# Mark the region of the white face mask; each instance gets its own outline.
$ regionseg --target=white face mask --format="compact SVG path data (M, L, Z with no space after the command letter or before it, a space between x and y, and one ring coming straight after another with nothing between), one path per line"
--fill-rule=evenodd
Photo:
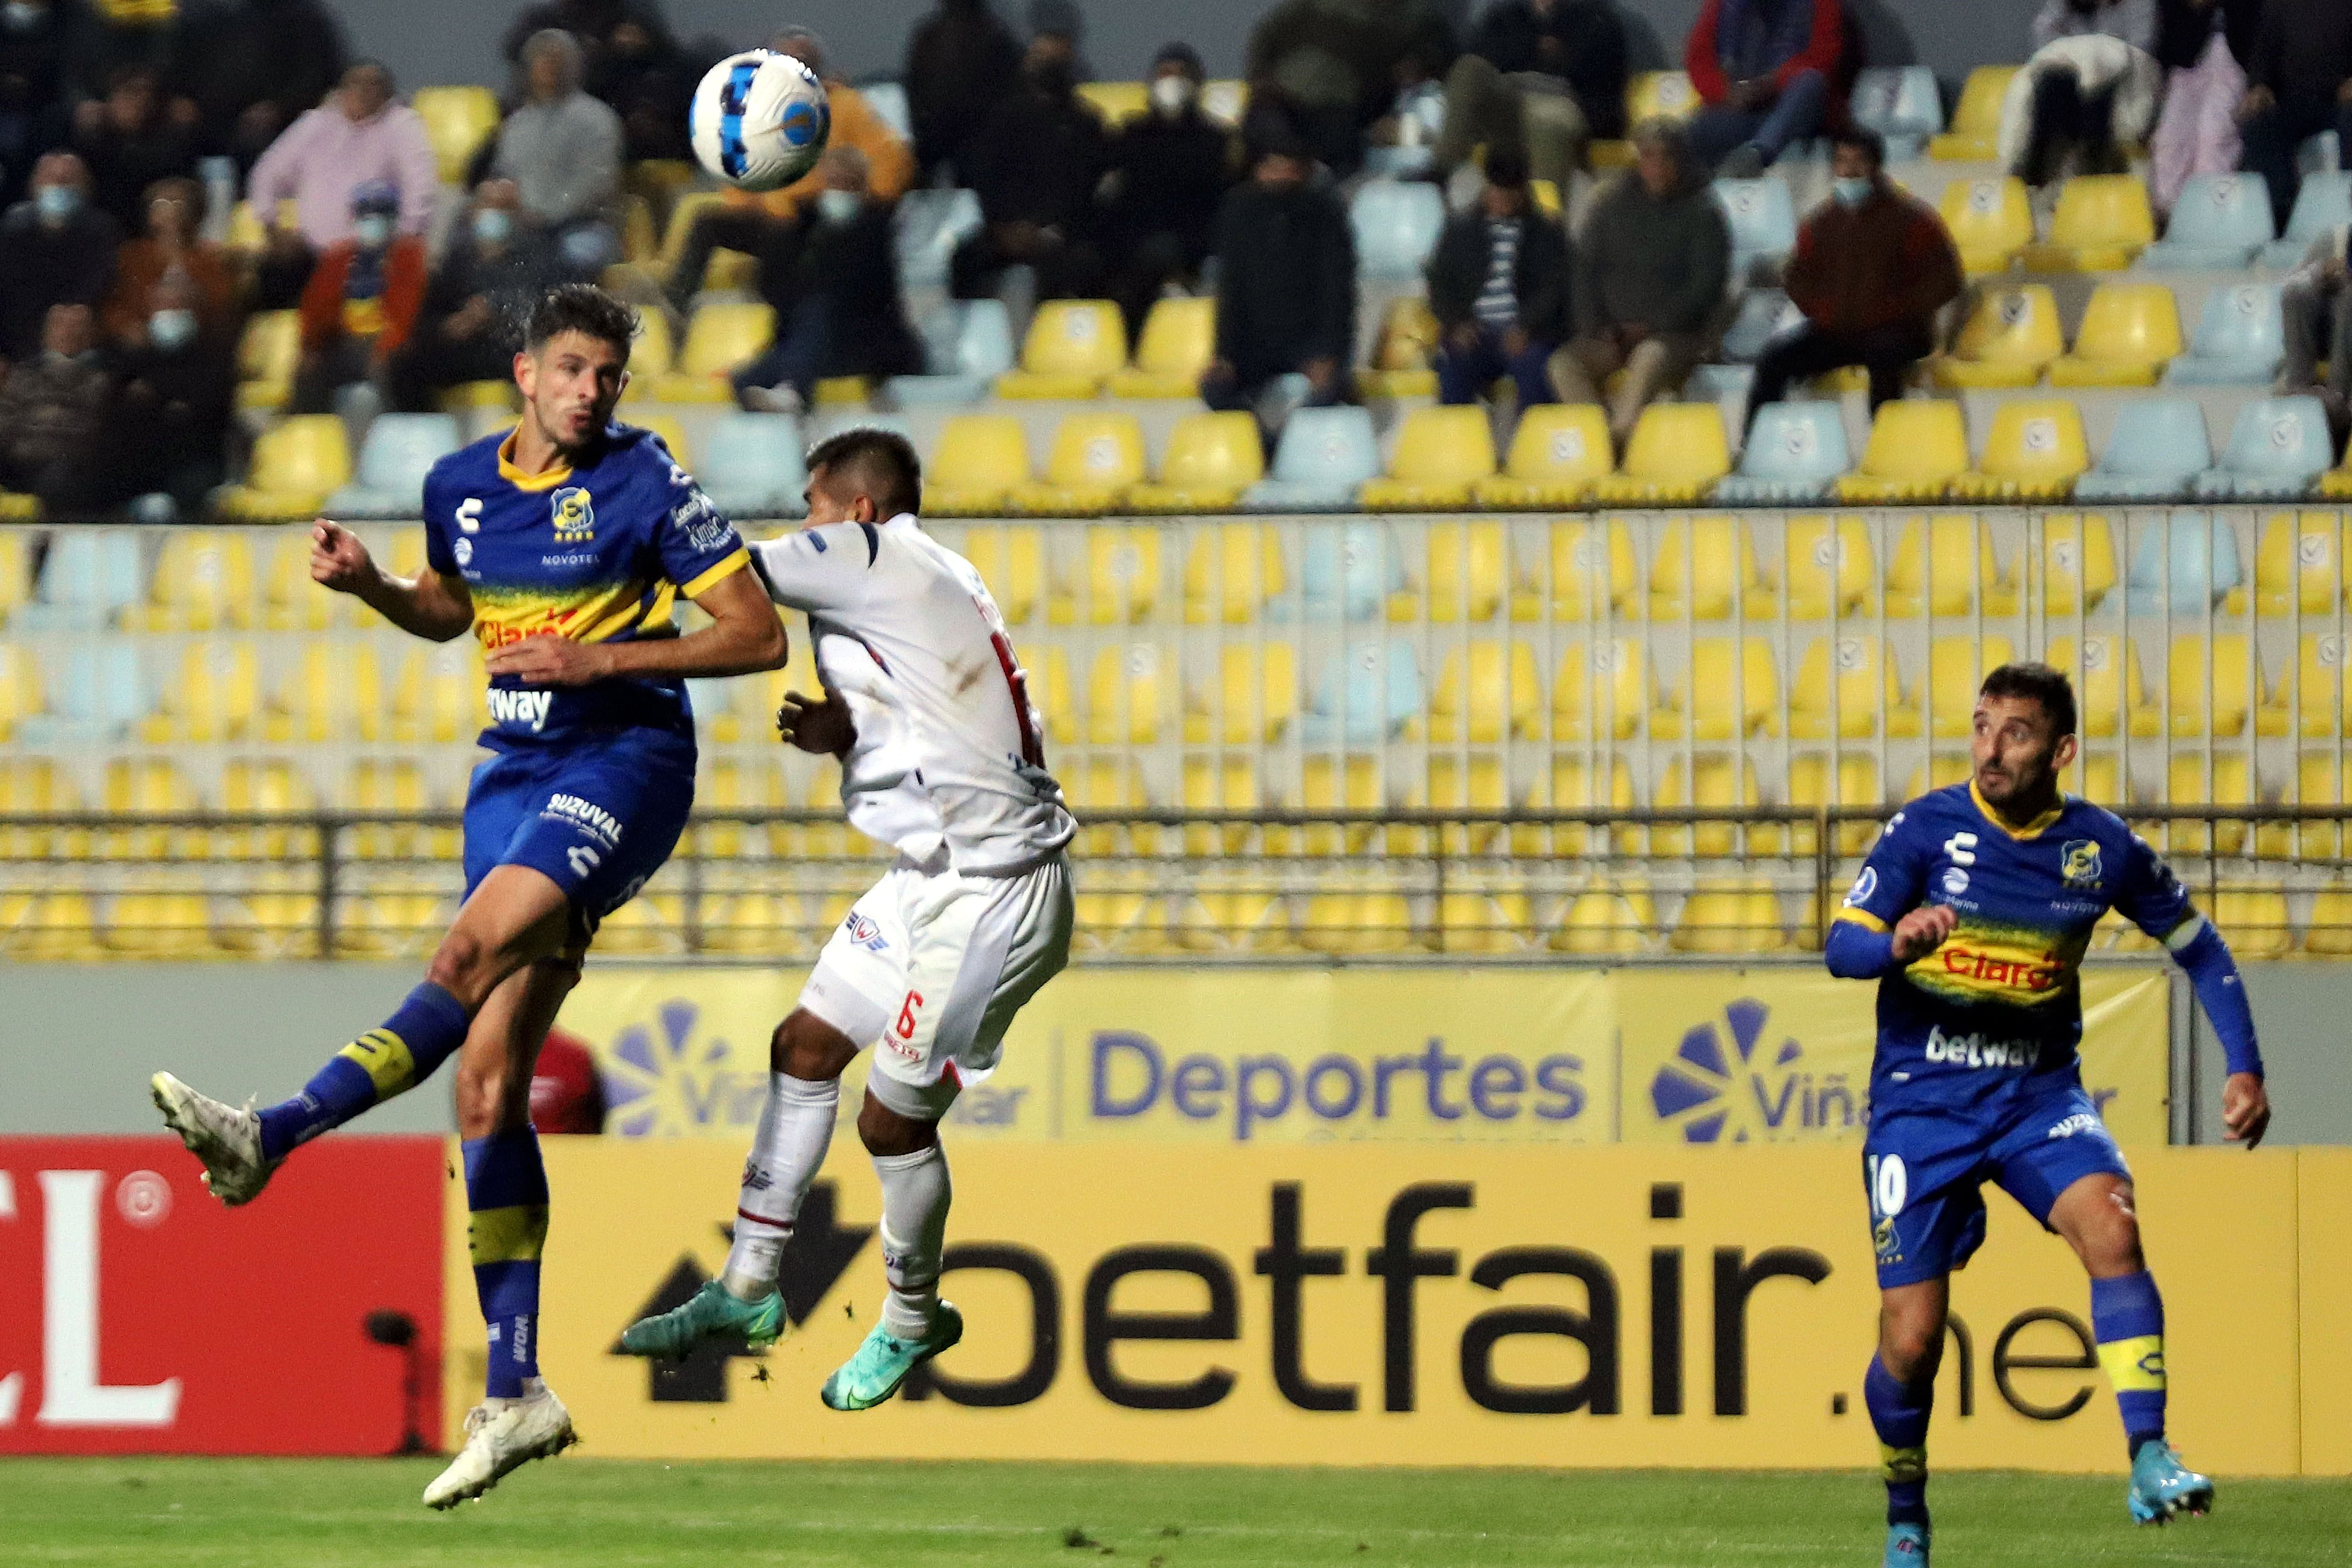
M356 219L353 226L354 237L362 247L370 248L381 248L389 243L393 231L392 219L381 215L372 214Z
M485 245L501 245L511 237L513 226L512 215L503 208L486 207L478 210L472 217L472 232L477 242Z
M1198 89L1187 76L1172 74L1155 78L1149 88L1151 104L1161 115L1172 118L1179 115L1194 101Z
M854 192L835 189L824 189L816 194L816 203L820 216L824 221L837 226L845 224L856 218L864 205L863 198Z
M157 310L151 315L149 325L149 339L156 348L168 352L176 351L193 342L198 333L198 320L194 310L183 308Z

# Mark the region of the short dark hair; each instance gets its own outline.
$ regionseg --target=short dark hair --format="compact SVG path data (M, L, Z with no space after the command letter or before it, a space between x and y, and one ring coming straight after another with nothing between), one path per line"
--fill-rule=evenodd
M1490 147L1486 155L1482 173L1487 184L1505 189L1522 189L1528 184L1529 174L1529 160L1525 151L1515 145L1502 144Z
M2078 721L2076 700L2069 677L2051 666L2041 662L2012 662L1996 668L1986 676L1980 689L1980 697L2023 698L2036 700L2053 721L2054 737L2075 734Z
M560 285L543 295L530 312L524 335L525 350L535 353L553 338L565 331L577 331L614 345L626 358L641 325L636 309L594 285L575 282Z
M825 473L831 479L871 499L883 519L920 511L921 464L911 442L900 433L877 426L855 426L829 436L809 449L804 464L812 476Z
M1883 137L1875 131L1864 126L1851 125L1835 132L1831 138L1832 150L1839 147L1853 147L1862 151L1869 157L1874 169L1883 169L1885 160L1885 144Z

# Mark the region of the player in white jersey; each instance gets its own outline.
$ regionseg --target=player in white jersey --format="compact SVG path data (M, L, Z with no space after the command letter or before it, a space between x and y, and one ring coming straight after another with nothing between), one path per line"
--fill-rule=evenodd
M884 1264L889 1288L879 1324L822 1389L828 1406L864 1410L890 1397L915 1366L958 1342L962 1319L937 1292L950 1184L936 1125L963 1087L992 1071L1010 1019L1066 963L1074 910L1066 849L1076 826L1044 761L1042 732L1000 614L974 568L919 527L919 461L899 435L861 427L831 437L809 453L809 524L802 531L751 547L754 566L775 603L806 612L824 700L788 695L777 721L784 739L805 751L841 758L845 805L854 826L898 850L898 861L831 936L792 1014L774 1032L769 1092L741 1184L734 1239L726 1269L681 1308L636 1322L622 1337L625 1351L668 1360L709 1336L739 1337L753 1349L772 1342L786 1328L775 1281L799 1205L824 1157L837 1114L840 1074L862 1048L877 1047L857 1125L882 1184Z

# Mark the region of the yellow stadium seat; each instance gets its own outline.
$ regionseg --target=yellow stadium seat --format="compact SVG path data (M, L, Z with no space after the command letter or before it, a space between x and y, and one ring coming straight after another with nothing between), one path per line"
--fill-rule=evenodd
M2055 298L2048 285L2033 284L1983 294L1956 338L1951 353L1933 362L1937 384L1946 388L2014 388L2032 385L2040 380L2045 366L2064 351Z
M2029 270L2046 272L2098 272L2126 268L2155 237L2154 216L2146 187L2137 174L2074 175L2063 184L2045 242L2026 247L2022 258Z
M2007 403L1996 410L1978 467L1954 481L1954 493L1966 499L2006 504L2052 500L2070 493L2076 479L2091 466L2086 439L2079 413L2071 402L2053 400Z
M838 407L862 407L869 403L872 394L872 380L861 374L819 378L814 384L811 399L813 406L819 408Z
M184 531L167 534L151 583L147 603L128 616L131 626L147 630L206 632L247 628L253 623L254 586L250 542L245 534L225 531Z
M1041 530L1032 525L975 525L965 531L960 550L977 570L1008 626L1026 624L1035 612L1044 582L1044 549Z
M1549 934L1549 944L1556 951L1585 956L1625 955L1653 951L1658 924L1652 897L1645 887L1620 881L1606 890L1590 890L1574 895L1564 910L1559 926Z
M1583 621L1624 609L1633 595L1636 578L1635 552L1630 522L1621 517L1605 520L1562 520L1549 525L1549 550L1519 563L1512 595L1511 616L1517 621Z
M1771 582L1759 568L1749 529L1728 513L1665 521L1654 534L1655 542L1649 580L1650 613L1653 619L1681 619L1686 612L1693 619L1719 620L1738 615L1750 619L1777 616L1779 604Z
M1076 95L1092 110L1107 129L1115 130L1128 121L1143 118L1151 112L1148 83L1140 81L1088 81L1076 84Z
M1387 806L1379 758L1349 753L1335 766L1335 759L1328 754L1309 754L1301 766L1300 808L1306 813L1366 813L1381 811ZM1301 849L1310 857L1360 856L1372 851L1374 828L1354 825L1343 830L1328 825L1307 827Z
M1024 432L1020 420L1009 415L964 414L951 416L943 426L925 475L923 510L929 516L987 515L1002 512L1013 489L1030 481L1031 470Z
M1181 773L1182 805L1190 812L1255 812L1264 806L1255 762L1250 755L1230 755L1220 758L1192 756L1185 759ZM1184 852L1191 857L1241 854L1247 848L1252 830L1246 826L1232 826L1218 829L1198 825L1185 829Z
M427 742L448 742L471 739L485 723L487 679L478 645L470 638L433 648L412 649L404 661L392 699L389 740L404 743Z
M268 231L257 210L249 201L240 199L231 208L224 248L242 258L257 256L267 247Z
M1731 637L1698 637L1692 644L1692 668L1687 690L1668 694L1651 720L1651 734L1660 738L1681 738L1687 721L1692 738L1703 741L1726 740L1759 733L1779 733L1780 686L1777 663L1768 638L1751 636L1742 640L1740 657L1735 660Z
M2043 519L2043 609L2047 614L2067 616L2095 608L2114 587L2117 576L2114 538L2107 518L2095 514L2048 514Z
M1974 276L2006 271L2021 249L2034 239L2034 222L2023 181L2012 176L1950 181L1944 188L1938 209L1968 274Z
M2336 807L2345 804L2347 763L2339 748L2305 752L2299 761L2294 803L2301 805ZM2297 825L2293 831L2295 855L2305 860L2334 860L2342 855L2343 826L2335 821Z
M442 389L436 395L436 405L441 412L463 416L478 410L498 410L510 413L519 412L520 405L519 387L509 379L486 379L462 383ZM635 377L625 390L625 397L639 389Z
M307 779L293 763L282 759L256 760L237 759L226 763L219 805L226 814L289 817L312 811L317 804ZM222 834L220 852L231 858L284 859L292 857L308 859L319 853L316 833L287 826L257 829L230 828Z
M1890 617L1970 615L1979 607L1986 616L2003 616L2017 613L2015 590L1999 570L1990 527L1973 513L1942 514L1905 524L1897 540L1886 584L1885 614Z
M1870 437L1858 469L1836 481L1839 498L1849 502L1914 503L1938 500L1969 466L1968 446L1959 405L1957 402L1896 400L1882 405L1874 418Z
M1157 480L1132 485L1126 497L1128 507L1136 512L1200 514L1235 510L1242 493L1265 476L1264 447L1256 422L1250 414L1236 411L1193 413L1181 418L1171 431Z
M743 854L747 841L742 823L722 819L728 815L782 805L781 771L758 762L748 767L731 759L708 763L696 786L694 824L679 837L678 855L697 855L711 859L732 859Z
M1066 772L1066 796L1076 814L1082 817L1143 811L1150 805L1142 777L1132 762L1125 758L1096 757ZM1123 841L1131 829L1125 826L1099 822L1083 830L1083 847L1087 854L1102 858L1128 852Z
M674 415L664 412L633 412L627 420L656 435L680 468L691 468L693 454L683 423Z
M1184 735L1188 743L1256 746L1276 742L1297 712L1298 683L1296 648L1288 642L1227 643L1220 651L1219 680L1214 689L1188 689Z
M5 824L10 816L71 812L79 808L80 797L72 779L49 758L19 758L0 763L0 860L43 859L53 856L79 859L88 855L88 834L84 831Z
M240 337L237 359L239 383L236 392L236 405L239 411L263 411L282 408L290 395L292 381L301 356L299 312L290 310L255 312L247 321Z
M431 952L446 929L451 913L439 883L418 877L398 876L369 886L365 893L349 898L335 928L334 943L337 956L366 958L415 957Z
M1507 731L1514 739L1533 735L1542 710L1540 679L1533 645L1516 639L1508 644L1480 638L1447 650L1429 702L1429 739L1435 743L1499 743Z
M51 890L43 892L17 891L0 893L0 957L17 962L87 962L104 956L97 944L97 928L89 896L78 891Z
M1278 531L1265 524L1227 521L1206 525L1192 531L1184 576L1184 620L1189 624L1251 625L1257 621L1265 603L1285 592L1286 580Z
M1059 426L1042 481L1014 485L1008 500L1012 510L1028 515L1070 517L1100 515L1119 506L1127 489L1145 478L1144 445L1140 426L1132 415L1122 413L1078 413L1065 416Z
M11 741L21 721L43 710L43 686L38 660L35 648L28 645L0 642L0 742Z
M1833 790L1828 757L1813 752L1790 758L1786 800L1791 807L1816 808L1822 806L1878 807L1884 800L1877 758L1868 752L1847 752L1838 754ZM1880 831L1875 821L1855 820L1841 824L1833 829L1833 841L1839 856L1864 855ZM1793 854L1810 856L1817 853L1818 836L1816 828L1798 824L1793 834Z
M2335 511L2310 510L2300 513L2280 513L2266 520L2261 534L2255 566L2256 603L2261 615L2287 616L2299 609L2304 615L2332 615L2345 596L2346 573L2343 515Z
M25 534L11 531L0 531L0 626L25 603L31 592Z
M999 397L1026 399L1082 399L1095 397L1106 381L1127 363L1128 348L1125 327L1117 307L1108 300L1055 300L1040 302L1028 328L1020 368L998 378L995 390Z
M1732 816L1761 803L1754 762L1742 757L1736 770L1732 759L1719 755L1700 754L1693 770L1683 757L1674 758L1652 801L1656 808L1715 811ZM1740 825L1727 820L1699 825L1654 827L1652 831L1652 854L1718 858L1739 854L1778 853L1785 834L1778 826L1748 827L1744 850L1739 843ZM1695 771L1696 789L1689 781Z
M1488 752L1465 756L1433 752L1428 760L1426 796L1408 802L1412 808L1442 812L1502 814L1511 806L1509 784L1500 758ZM1484 855L1501 853L1505 834L1500 826L1482 824L1467 826L1449 826L1441 834L1444 853ZM1540 853L1539 835L1532 835L1528 845L1529 853Z
M2137 644L2127 638L2119 643L2113 636L2084 637L2078 653L2074 637L2062 635L2049 642L2043 661L2067 674L2075 685L2082 735L2103 739L2123 734L2142 738L2160 737L2164 731L2163 712L2146 696Z
M1669 938L1669 947L1676 952L1710 954L1762 953L1780 951L1788 945L1778 897L1765 885L1749 882L1721 883L1703 882L1685 900L1676 924Z
M1424 296L1412 293L1391 302L1383 317L1370 366L1356 376L1360 395L1370 400L1433 396L1437 389L1436 375L1432 366L1442 331Z
M1435 939L1439 951L1472 954L1510 953L1523 951L1533 926L1533 916L1528 895L1514 889L1485 892L1448 891L1440 898Z
M1680 121L1689 119L1699 108L1702 100L1686 73L1679 70L1636 71L1628 78L1626 90L1627 124L1631 126L1654 117Z
M1162 704L1174 697L1172 673L1165 668L1169 661L1162 649L1151 642L1106 647L1097 654L1089 681L1087 739L1092 745L1149 745L1157 740L1160 731Z
M1478 480L1494 476L1496 460L1488 416L1481 405L1417 407L1407 414L1399 433L1388 476L1369 480L1360 491L1360 504L1368 510L1459 510L1470 505L1472 489Z
M1551 179L1531 178L1528 183L1529 195L1535 209L1544 216L1557 222L1563 222L1564 205L1559 184Z
M651 263L658 255L660 236L650 201L643 195L632 192L621 197L620 239L622 258L625 263L642 264Z
M2171 733L2176 737L2233 737L2243 733L2250 710L2254 713L2259 735L2282 736L2290 732L2292 715L2283 703L2274 703L2263 681L2252 641L2242 633L2218 633L2210 638L2210 706L2208 701L2209 643L2203 633L2178 635L2171 644L2167 680Z
M1790 691L1789 728L1793 740L1869 739L1883 732L1890 738L1916 737L1919 732L1919 712L1907 702L1895 658L1874 635L1847 634L1835 638L1834 649L1827 639L1811 641L1803 654ZM1833 683L1830 670L1832 653L1837 666Z
M701 910L699 936L701 951L732 954L783 955L798 948L802 921L798 899L772 894L734 893L706 897Z
M1556 754L1549 774L1549 808L1559 812L1596 811L1628 813L1634 809L1635 798L1630 766L1622 756L1601 762L1598 770L1580 755L1566 752ZM1609 845L1612 836L1582 824L1561 824L1551 829L1550 853L1556 856L1581 856ZM1621 851L1631 847L1632 834L1622 832L1614 837ZM1596 786L1596 770L1605 773L1607 783L1605 792ZM1539 853L1540 848L1531 846L1522 852Z
M2073 352L2051 362L2049 382L2058 387L2156 385L2166 363L2181 354L2185 346L2176 303L2169 287L2162 283L2105 283L2097 286L2086 305Z
M1036 652L1024 657L1022 666L1033 707L1043 721L1048 740L1061 745L1072 742L1076 736L1076 700L1066 652L1059 645L1049 645Z
M1874 553L1865 520L1850 514L1835 517L1813 514L1790 518L1785 527L1784 568L1789 584L1790 615L1797 619L1819 619L1864 612L1876 582Z
M2345 679L2347 639L2342 633L2305 634L2300 639L2297 664L2299 733L2305 737L2322 738L2352 734L2352 683Z
M1498 509L1557 509L1575 506L1584 500L1596 481L1612 471L1612 448L1604 411L1597 405L1546 404L1521 411L1501 474L1479 479L1472 489L1479 506Z
M364 759L352 765L343 785L340 805L352 812L383 816L412 816L432 810L436 803L423 770L415 762ZM421 829L413 825L385 823L357 826L345 841L349 853L362 859L449 858L455 856L457 835L453 829Z
M2315 899L2304 944L2305 951L2316 956L2338 958L2352 957L2352 892L2337 887L2321 891Z
M596 930L597 950L609 954L642 956L674 954L685 952L685 915L682 899L675 893L642 893L605 917Z
M632 347L628 369L628 380L623 393L622 403L634 405L648 400L648 395L662 388L663 379L676 368L676 350L667 315L656 310L642 313L640 333ZM501 387L510 395L515 390L506 383L471 384L481 388Z
M1075 582L1056 573L1049 599L1049 619L1054 625L1131 623L1149 619L1157 602L1160 579L1160 530L1150 526L1097 526L1086 529L1085 581Z
M111 816L145 817L195 812L201 804L191 784L178 767L167 759L117 758L108 763L103 783L103 810ZM109 858L172 859L203 858L208 849L201 836L184 829L142 828L138 830L110 829L101 836L101 850Z
M152 745L182 742L205 743L248 739L257 726L261 703L257 658L252 642L212 642L190 644L183 654L177 674L154 711L138 722L141 738Z
M2235 955L2254 958L2284 957L2293 950L2294 937L2287 901L2284 892L2274 888L2260 889L2226 889L2213 897L2209 913L2213 924L2221 931Z
M333 415L290 416L257 438L247 482L226 490L220 504L224 515L241 521L274 521L303 519L316 514L332 491L351 479L351 455L342 421Z
M716 190L680 190L670 202L657 259L660 271L665 279L677 265L694 224L704 213L720 209L727 205L727 193Z
M1981 641L1967 634L1934 637L1929 649L1929 668L1925 702L1930 731L1935 738L1968 737L1973 732L1973 714L1984 673L2014 659L2013 646L2006 636L1990 633Z
M500 124L501 115L495 93L479 84L420 87L411 94L411 106L423 121L442 184L465 186L472 159Z
M719 688L725 694L723 704L697 704L696 714L703 737L716 744L731 744L747 742L764 746L775 740L775 715L790 692L814 697L821 687L810 638L787 619L788 659L782 668L737 679Z
M1590 648L1584 642L1572 643L1564 650L1553 685L1553 731L1556 739L1632 738L1650 706L1651 685L1644 651L1639 642L1620 638Z
M1978 66L1968 75L1946 131L1930 140L1929 156L1941 161L1984 162L1996 157L2002 101L2018 66Z
M373 742L382 739L383 702L376 649L371 643L335 644L306 639L291 669L285 671L262 716L262 738L274 744L319 744L351 741Z
M1732 468L1728 443L1718 405L1711 403L1654 403L1642 410L1627 446L1622 472L1597 479L1592 498L1603 506L1684 505L1696 501Z
M1350 893L1318 893L1308 898L1298 941L1310 951L1332 954L1372 954L1407 952L1420 946L1407 899L1400 892L1388 890Z
M220 948L247 957L283 959L320 957L317 878L305 868L260 867L248 873L236 890L215 900L213 938Z
M1148 399L1189 398L1197 395L1200 379L1215 355L1215 302L1213 297L1195 298L1164 298L1155 302L1145 319L1132 367L1119 369L1109 375L1107 388L1114 397Z
M117 894L110 900L107 921L100 938L108 952L125 958L152 959L189 959L205 956L211 946L209 901L200 892L184 890Z
M2128 807L2132 802L2124 784L2118 755L2114 751L2079 752L2077 764L2062 779L2063 788L2087 800L2119 810Z
M1484 622L1493 619L1502 604L1508 543L1500 521L1432 521L1426 529L1426 616L1432 623ZM1391 619L1410 622L1421 607L1417 595L1404 594L1391 598Z
M711 302L696 309L672 370L648 378L650 396L661 402L732 404L736 397L729 375L763 353L772 343L775 329L774 311L767 304L755 302Z

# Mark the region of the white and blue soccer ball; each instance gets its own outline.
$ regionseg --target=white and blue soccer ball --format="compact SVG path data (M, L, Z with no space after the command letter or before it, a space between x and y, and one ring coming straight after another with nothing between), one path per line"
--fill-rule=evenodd
M739 53L714 65L699 82L689 113L689 140L699 163L713 176L737 188L756 192L778 189L802 178L813 168L827 144L830 129L829 100L822 83L804 63L793 57L762 49Z

